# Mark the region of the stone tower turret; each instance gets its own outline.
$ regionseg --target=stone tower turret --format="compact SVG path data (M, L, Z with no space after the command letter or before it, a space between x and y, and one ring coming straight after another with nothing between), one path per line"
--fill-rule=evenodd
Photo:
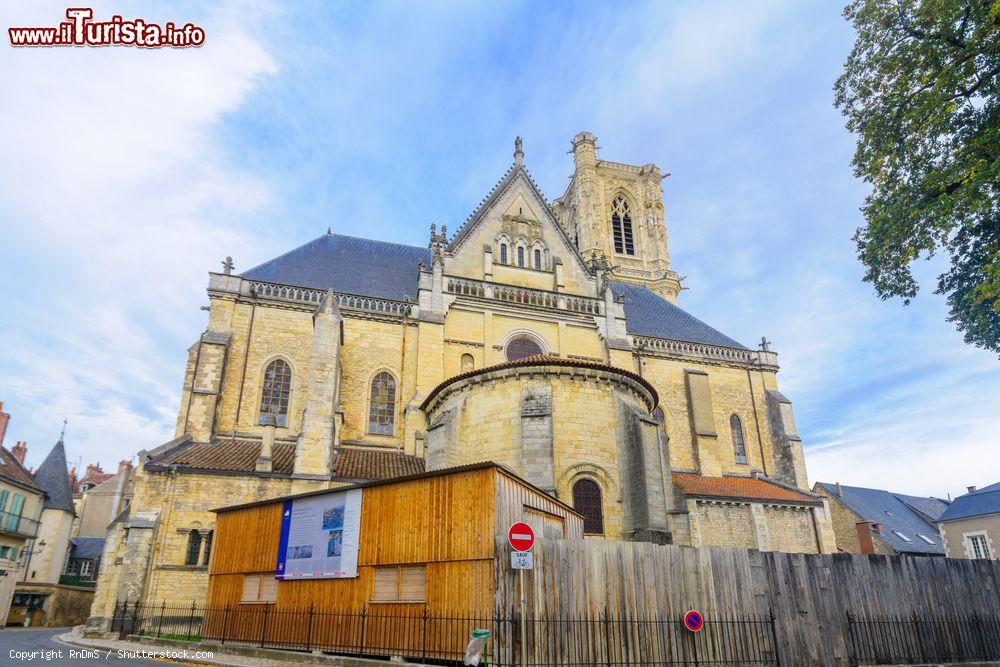
M653 164L636 166L602 160L597 157L597 139L591 132L580 132L571 140L575 169L569 186L563 196L553 202L553 209L559 222L575 242L585 258L604 257L611 266L611 277L617 280L646 284L654 291L674 303L681 288L679 275L671 270L664 213L661 182L666 176Z

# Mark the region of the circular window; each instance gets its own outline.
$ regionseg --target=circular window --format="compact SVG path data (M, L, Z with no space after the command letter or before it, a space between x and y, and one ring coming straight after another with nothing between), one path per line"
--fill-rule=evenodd
M534 340L527 336L520 336L511 340L508 344L506 350L506 357L508 361L515 361L530 356L544 354L541 346Z

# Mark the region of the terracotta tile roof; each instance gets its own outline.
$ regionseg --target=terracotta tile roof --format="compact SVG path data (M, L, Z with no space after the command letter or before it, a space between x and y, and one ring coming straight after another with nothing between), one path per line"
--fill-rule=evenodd
M113 477L115 473L92 473L85 476L78 481L78 484L90 483L96 486L104 482Z
M822 502L815 496L802 491L798 491L761 479L742 477L706 477L691 473L673 473L672 477L674 485L687 495L772 501L800 502L815 503Z
M542 365L593 369L613 372L627 377L641 384L650 394L654 405L659 402L658 394L655 388L646 380L636 373L602 362L581 359L557 357L544 355L532 355L512 361L507 361L497 364L461 373L445 380L434 388L423 402L420 408L425 410L439 393L452 383L481 374L504 369Z
M41 489L29 473L8 450L0 446L0 477L6 478L32 488L37 489L41 493Z
M170 453L162 459L151 462L152 465L173 465L193 469L232 472L253 472L261 446L260 441L240 439L223 439L208 444L194 443ZM352 479L386 479L403 475L417 474L425 471L423 458L396 453L358 449L343 449L335 462L335 476ZM273 471L280 474L291 474L294 462L294 443L276 442L273 449Z

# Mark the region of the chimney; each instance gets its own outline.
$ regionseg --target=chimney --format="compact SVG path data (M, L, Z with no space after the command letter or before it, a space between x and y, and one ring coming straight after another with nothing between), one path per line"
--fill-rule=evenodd
M835 485L835 491L837 496L841 498L843 497L841 484L838 480Z
M69 474L68 474L70 486L73 493L77 493L79 489L78 488L78 482L77 477L76 470L75 466L70 468Z
M118 474L122 474L121 473L132 468L132 464L130 460L120 460L118 467Z
M972 485L967 487L967 492L970 494L975 492L977 487L974 485Z
M13 456L17 459L19 463L23 466L27 451L27 443L25 442L17 441L12 451Z
M0 402L0 446L2 446L6 429L10 418L10 414L3 412L3 404L4 403Z
M269 413L265 416L264 423L264 430L261 450L256 462L255 469L258 472L272 472L273 468L272 454L276 428L276 419L274 413Z
M873 524L873 528L876 533L881 534L884 532L884 526L883 524L878 522L874 522Z
M856 528L861 554L874 554L875 550L874 541L872 535L873 521L864 520L856 523Z

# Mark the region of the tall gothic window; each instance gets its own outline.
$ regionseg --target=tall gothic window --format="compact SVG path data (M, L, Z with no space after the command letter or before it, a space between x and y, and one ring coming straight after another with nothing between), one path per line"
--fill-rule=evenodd
M525 250L523 246L517 246L517 264L520 268L525 266Z
M543 354L543 350L537 342L528 336L518 336L508 343L506 351L506 357L508 361L515 361L526 357Z
M603 534L603 520L602 499L600 487L591 479L580 479L572 487L574 509L584 517L584 534Z
M633 231L629 205L624 196L619 195L612 201L612 222L615 253L631 255L635 255Z
M287 425L287 418L291 381L291 370L287 362L281 359L276 359L267 366L264 374L261 398L259 424L264 424L266 415L270 413L275 415L277 425L283 427Z
M542 255L541 250L536 248L533 252L534 260L534 267L537 271L542 269Z
M200 554L201 542L202 539L200 531L196 530L191 530L189 534L185 560L185 565L198 565L198 559Z
M375 376L371 384L369 422L368 433L383 435L392 435L394 430L396 388L396 381L390 373L384 371Z
M506 243L500 243L500 263L505 265L508 264L508 247Z
M732 433L732 439L736 464L746 464L747 462L745 443L741 421L737 415L733 414L730 418L730 425Z
M209 531L204 539L205 543L204 556L201 564L208 566L210 558L214 531Z

